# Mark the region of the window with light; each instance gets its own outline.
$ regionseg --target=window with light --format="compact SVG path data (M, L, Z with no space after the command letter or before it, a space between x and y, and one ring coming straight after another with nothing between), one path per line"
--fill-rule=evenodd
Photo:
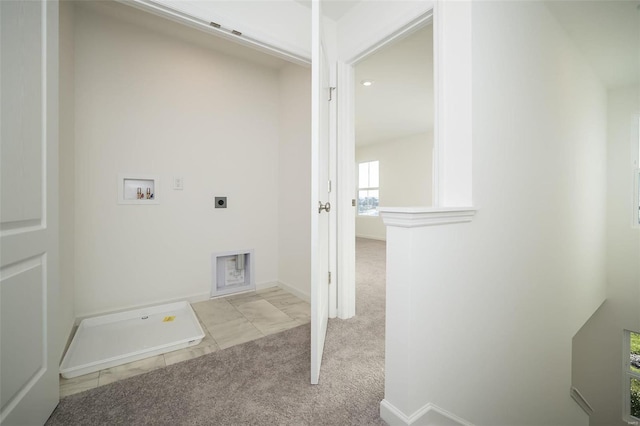
M358 168L358 215L363 216L378 216L379 194L379 161L371 161L367 162L359 163Z
M630 331L625 331L625 339L624 343L625 351L625 361L623 366L624 388L624 416L627 421L640 421L640 334Z

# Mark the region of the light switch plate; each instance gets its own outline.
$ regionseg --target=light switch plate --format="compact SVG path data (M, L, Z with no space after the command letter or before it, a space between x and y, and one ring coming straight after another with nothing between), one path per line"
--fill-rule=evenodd
M181 177L174 177L173 180L173 189L176 190L183 190L183 178Z

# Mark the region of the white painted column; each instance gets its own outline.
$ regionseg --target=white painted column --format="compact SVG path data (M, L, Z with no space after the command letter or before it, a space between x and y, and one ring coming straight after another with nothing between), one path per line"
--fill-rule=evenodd
M391 424L390 419L403 416L401 414L410 412L409 384L411 380L411 369L409 359L411 355L411 289L413 280L412 271L412 266L414 262L413 237L412 230L408 228L389 226L387 230L387 267L385 337L385 398L381 404L381 417ZM396 247L403 247L399 251ZM386 214L382 213L383 219Z
M433 156L434 175L433 198L435 206L459 207L473 205L472 198L472 64L471 37L472 26L471 17L471 2L459 2L437 1L434 8L434 65L435 115L434 151Z
M424 405L415 405L419 399L411 393L420 377L414 370L420 361L416 358L416 352L412 346L414 333L420 324L416 321L415 305L413 301L417 288L424 280L420 280L422 259L416 247L418 228L429 226L439 226L470 222L477 211L471 208L380 208L380 213L387 228L386 322L385 347L385 397L381 404L381 417L391 425L470 425L470 423L431 403Z

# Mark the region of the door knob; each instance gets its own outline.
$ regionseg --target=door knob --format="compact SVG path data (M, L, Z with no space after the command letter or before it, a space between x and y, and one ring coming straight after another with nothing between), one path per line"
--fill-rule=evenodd
M324 205L323 206L322 202L319 202L318 212L321 213L323 209L324 210L328 213L330 212L331 206L329 202L328 202Z

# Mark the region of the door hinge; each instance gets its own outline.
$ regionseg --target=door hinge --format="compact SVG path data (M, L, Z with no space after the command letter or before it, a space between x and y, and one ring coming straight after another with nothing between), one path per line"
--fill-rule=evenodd
M332 95L333 91L337 88L335 87L329 87L329 99L327 100L332 101Z
M328 182L328 193L331 193L332 191L332 182L330 179Z
M330 271L328 273L328 284L331 284L332 280L332 275Z
M355 207L356 205L356 200L354 199L352 199L352 207Z

